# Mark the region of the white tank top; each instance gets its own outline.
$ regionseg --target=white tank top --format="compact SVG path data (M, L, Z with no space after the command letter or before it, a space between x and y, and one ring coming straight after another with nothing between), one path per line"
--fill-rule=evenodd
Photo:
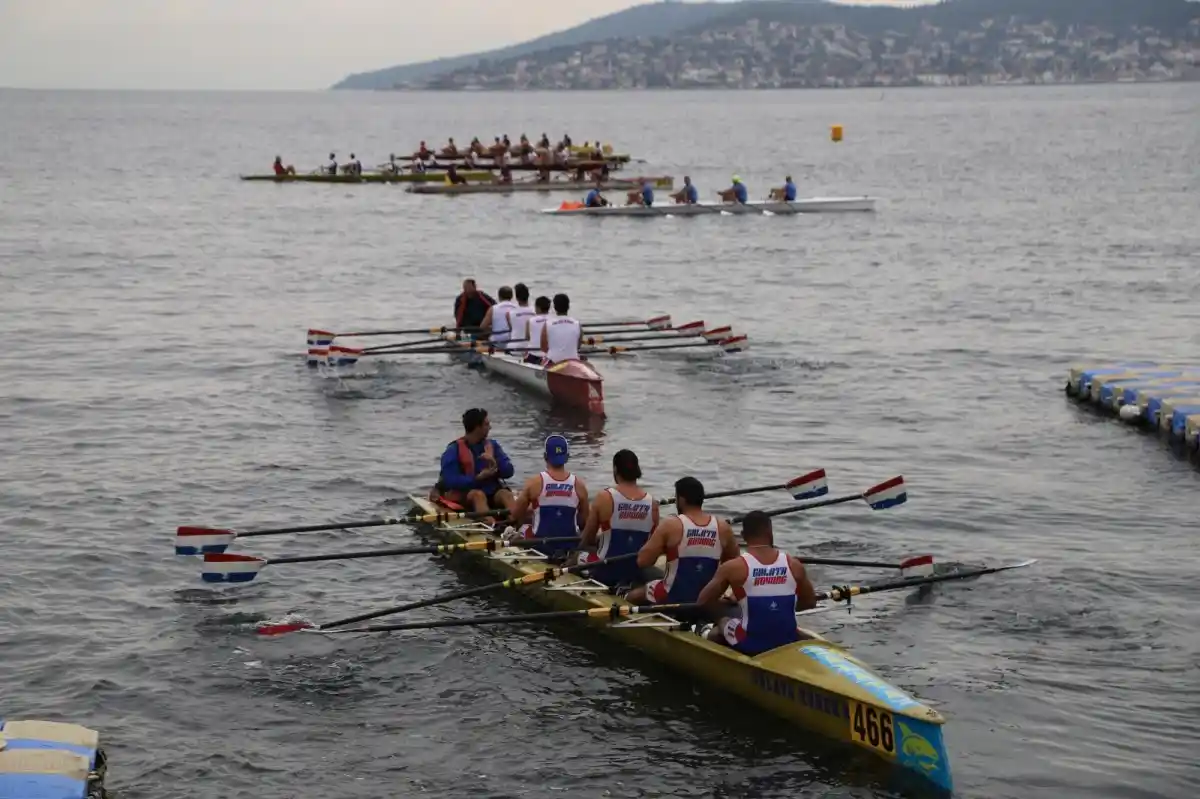
M549 361L556 363L579 358L578 346L581 333L580 323L572 317L566 316L550 316L546 322L547 338L548 345L546 355Z
M509 311L508 317L510 330L508 340L510 345L528 346L524 338L525 334L525 325L526 321L535 315L534 309L528 306L522 306L518 305Z
M511 300L505 300L496 303L492 309L492 324L490 340L495 343L504 343L509 339L511 331L509 312L518 306Z
M565 480L558 480L545 471L540 473L541 489L534 502L533 529L535 537L558 537L575 535L577 531L577 520L579 497L576 488L576 476L570 473Z
M630 499L624 495L614 486L605 490L610 494L613 505L612 516L598 533L598 558L608 558L614 531L621 533L634 533L639 541L639 549L643 534L647 538L653 530L653 497L648 493L641 499ZM622 551L611 554L626 554Z
M529 345L535 349L535 351L540 351L541 334L549 316L545 314L535 314L529 318Z

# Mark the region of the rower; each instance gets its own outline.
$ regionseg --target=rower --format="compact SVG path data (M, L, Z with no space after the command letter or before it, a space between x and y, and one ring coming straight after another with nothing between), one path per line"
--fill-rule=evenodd
M646 544L639 551L636 564L641 568L653 567L661 556L667 559L663 578L649 582L643 587L633 589L625 598L630 604L653 603L694 603L712 579L721 563L738 558L740 552L729 522L703 511L704 487L698 479L688 476L674 483L678 513L664 519L657 525Z
M602 196L602 181L597 179L595 187L589 191L584 201L585 207L604 207L610 204L607 199Z
M797 628L795 615L798 610L807 610L816 607L815 592L802 563L797 559L774 547L771 518L763 511L753 511L745 516L742 533L747 548L740 556L722 563L707 586L701 591L697 601L702 604L716 603L731 588L739 610L712 627L707 636L710 641L727 645L744 654L752 656L801 640L802 634Z
M505 349L528 349L530 345L525 337L528 330L528 320L536 314L535 309L529 305L529 289L524 283L519 283L514 286L515 306L509 309L508 315L509 327L509 335Z
M487 315L489 310L496 302L485 293L478 290L475 279L464 279L462 286L462 293L455 298L454 305L455 323L457 327L471 331L473 338Z
M389 162L384 168L386 174L397 175L401 172L401 167L397 163L395 154L391 153L389 156Z
M281 157L277 155L273 165L274 174L278 176L291 175L297 174L293 165L284 166Z
M528 480L514 502L511 519L522 522L527 512L532 512L532 523L525 537L532 539L574 537L588 516L589 508L587 488L584 481L564 468L569 458L568 441L562 435L552 435L546 438L544 455L546 470ZM548 558L559 559L575 548L575 543L562 542L546 546L542 551Z
M554 295L553 304L555 315L548 318L542 330L540 341L541 350L546 353L546 358L549 365L571 360L579 360L579 350L583 337L580 323L569 315L569 297L564 292Z
M637 484L642 475L637 455L630 450L622 449L615 454L612 461L614 485L601 492L592 505L581 536L580 549L595 547L595 552L581 552L579 562L588 563L637 552L645 545L659 521L659 503ZM642 582L641 571L632 559L615 563L605 564L589 571L589 576L612 587L637 585Z
M498 292L499 301L488 309L480 325L482 329L482 335L487 336L490 342L503 347L510 337L511 329L509 318L509 312L517 307L513 299L513 289L507 286L502 286Z
M362 168L361 163L354 153L351 153L350 157L350 161L347 165L348 170L351 174L358 175L362 175Z
M544 132L539 142L539 148L550 149L551 144L548 138L548 135Z
M512 511L514 502L513 494L503 481L514 476L514 466L498 442L488 438L491 428L487 410L480 408L471 408L461 416L465 434L448 445L442 455L439 479L434 489L435 499L465 507L480 513L501 508Z
M418 150L415 154L416 158L421 161L426 161L435 158L435 153L428 148L425 141L421 141Z
M440 155L447 158L458 158L458 150L452 137L448 139L448 145L442 149Z
M453 164L450 164L447 168L444 179L444 183L451 185L467 185L467 179L458 173L457 167Z
M542 334L549 316L551 308L551 299L545 296L540 296L534 302L535 314L528 318L525 339L528 346L541 348ZM538 365L543 365L547 359L544 349L526 351L524 359L527 363L532 363Z
M327 173L330 175L336 175L338 171L338 166L336 156L336 154L331 152L329 156L329 163L327 167Z
M568 150L572 149L572 141L570 137L567 133L564 133L562 139L562 143L564 147Z
M654 196L654 192L649 180L646 178L642 178L640 188L628 193L627 198L627 205L639 205L649 207L653 206Z
M678 192L672 195L673 200L678 204L696 204L699 200L698 191L689 176L684 176L684 187Z
M732 184L730 188L720 192L720 195L723 202L745 204L748 200L748 192L746 187L738 175L732 177Z
M789 202L795 202L797 197L797 190L791 175L786 175L784 186L771 189L770 196L770 200Z

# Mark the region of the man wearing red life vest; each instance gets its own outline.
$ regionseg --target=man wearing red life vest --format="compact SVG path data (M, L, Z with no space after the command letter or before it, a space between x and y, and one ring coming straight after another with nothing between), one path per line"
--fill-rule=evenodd
M513 476L514 468L511 461L498 442L488 438L491 429L487 411L480 408L472 408L463 414L464 436L448 444L441 458L440 476L435 491L442 499L477 512L485 512L492 509L512 509L514 502L513 494L503 481Z

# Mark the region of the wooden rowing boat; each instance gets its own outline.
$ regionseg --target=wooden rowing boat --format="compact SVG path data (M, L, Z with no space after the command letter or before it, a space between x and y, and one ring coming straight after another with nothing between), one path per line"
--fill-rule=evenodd
M585 360L568 360L546 367L524 361L523 353L509 354L502 352L480 352L474 348L475 342L457 339L454 333L445 333L444 337L453 357L460 358L552 400L600 416L605 416L603 376Z
M419 184L408 187L407 191L416 194L451 195L468 194L503 194L527 192L551 192L562 191L585 192L597 187L594 182L586 182L555 180L547 182L535 181L517 182L508 184L496 183L479 183L457 184L431 183ZM642 178L630 178L610 181L601 185L603 191L629 191L639 189ZM672 189L675 183L671 176L648 177L653 188Z
M379 183L442 183L445 179L445 172L439 171L420 173L394 173L365 172L361 175L341 174L334 175L317 173L313 174L280 175L270 174L243 175L239 178L244 181L257 181L281 183L321 183L344 184ZM492 172L481 170L459 172L467 180L491 180L493 176Z
M652 206L630 205L613 205L598 207L587 207L580 203L563 203L560 207L543 210L543 214L565 216L599 216L644 217L720 215L726 214L739 215L768 213L782 215L809 213L867 212L874 211L875 199L868 197L816 197L789 202L779 201L753 201L742 204L736 203L657 204Z
M892 765L922 778L935 788L949 793L952 789L950 765L943 737L944 719L936 710L889 683L840 646L809 630L806 639L750 658L684 629L679 620L663 614L636 616L626 622L590 621L598 630L703 683L736 694L762 710L812 732L864 749ZM530 586L521 590L536 601L559 611L627 605L600 583L569 573L548 587ZM509 554L465 553L502 579L519 578L546 570L545 559L535 550ZM445 542L458 543L491 538L493 529L479 522L460 520L439 524L434 531ZM445 511L426 498L413 495L412 501L422 514Z

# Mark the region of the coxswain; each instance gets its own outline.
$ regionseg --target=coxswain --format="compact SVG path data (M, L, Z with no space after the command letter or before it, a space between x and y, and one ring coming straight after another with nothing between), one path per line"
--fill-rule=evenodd
M329 156L329 163L326 169L328 175L336 175L338 172L338 165L336 157L336 154L331 152Z
M698 190L692 182L689 176L684 176L684 185L680 191L671 196L677 204L697 204L699 200Z
M625 599L634 605L648 601L654 603L696 603L701 591L711 582L720 564L738 557L740 553L730 522L703 511L705 492L702 483L694 477L686 476L675 483L677 513L664 519L657 525L646 544L638 553L637 563L640 568L649 568L655 565L660 557L666 557L664 576L630 592Z
M526 535L529 539L577 537L580 528L588 517L589 508L587 488L584 480L568 471L566 465L569 459L569 444L562 435L551 435L545 440L544 455L546 469L536 476L529 478L515 499L511 519L521 522L529 512L532 516L531 525ZM560 559L576 547L577 542L558 542L539 549L550 559Z
M531 345L526 337L528 332L528 320L536 314L535 309L529 305L529 288L523 283L517 283L514 287L515 306L509 309L508 313L509 327L509 336L506 345L506 349L528 350Z
M459 153L457 146L456 146L453 138L452 137L448 139L448 145L441 149L440 156L453 159L458 157Z
M797 190L791 175L786 175L784 186L771 189L770 198L776 201L792 202L796 201L797 195Z
M753 656L800 640L802 636L797 628L795 615L798 610L807 610L816 607L815 593L802 562L774 546L771 517L761 511L753 511L745 516L742 532L746 547L740 556L722 563L707 586L701 592L696 602L707 605L717 603L729 588L737 604L737 611L721 620L708 633L709 640L725 644L746 655Z
M602 207L610 205L608 201L602 194L602 181L597 179L595 187L591 189L586 196L584 201L585 207Z
M543 365L546 360L545 349L541 349L542 333L547 321L550 317L551 299L545 296L539 296L535 301L534 305L535 313L528 318L525 339L530 347L540 348L535 351L526 352L524 360L528 363Z
M277 176L291 175L295 175L296 173L294 166L290 165L284 166L281 157L277 155L273 165L274 174Z
M509 511L513 509L514 499L512 491L502 482L515 474L513 464L498 442L489 438L491 427L487 411L481 408L471 408L461 416L465 434L448 445L442 455L439 479L434 489L434 498L482 513L491 510L504 509Z
M509 312L518 306L513 300L513 288L503 285L498 292L499 301L488 309L480 326L491 343L503 347L509 339L511 331L509 316Z
M474 331L480 327L491 306L495 304L494 300L484 292L479 291L475 280L469 278L463 280L462 293L456 297L454 304L455 325L459 328Z
M627 205L639 205L647 207L653 206L654 194L650 181L646 178L642 178L640 188L628 193L627 198Z
M451 164L447 167L444 179L444 183L452 185L467 185L467 179L458 173L456 165Z
M595 548L595 552L581 551L579 563L589 563L622 555L637 553L646 543L659 522L659 503L637 484L642 475L637 455L630 450L622 449L615 454L612 461L614 485L601 492L591 504L587 521L582 532L580 550ZM611 587L632 586L642 583L641 570L632 558L613 563L601 565L589 571L589 576Z
M723 202L745 204L748 200L748 192L746 187L738 175L732 177L732 183L730 188L720 192L720 195Z
M569 297L564 293L557 293L553 299L554 315L548 318L542 330L540 344L541 350L546 353L546 358L549 365L571 360L579 360L579 349L583 337L580 323L569 315Z

